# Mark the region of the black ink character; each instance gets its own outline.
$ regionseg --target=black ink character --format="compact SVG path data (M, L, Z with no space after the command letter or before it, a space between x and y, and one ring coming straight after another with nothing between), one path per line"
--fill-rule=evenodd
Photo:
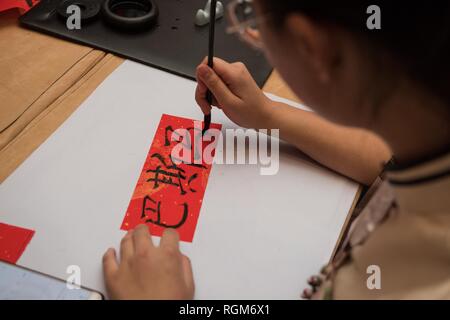
M188 214L188 204L184 202L181 206L183 207L183 213L178 223L170 225L165 223L161 221L161 201L156 201L147 195L144 199L143 203L143 207L141 217L141 219L146 218L146 223L150 223L166 228L178 228L182 226L185 222L187 218ZM149 218L147 214L148 211L156 213L156 220Z
M201 159L201 152L202 151L197 148L201 147L202 135L202 130L193 127L189 127L185 129L190 132L193 132L194 140L195 140L194 157L195 160ZM165 129L165 146L170 146L171 142L171 140L168 133L172 133L176 135L180 138L182 136L173 130L172 126L167 126ZM191 135L186 135L188 136L184 137L181 143L184 147L185 149L192 150L192 146Z
M163 169L160 165L155 168L157 169L150 169L146 171L147 173L151 172L155 175L147 180L147 182L153 182L153 189L158 188L160 184L165 184L174 186L180 188L180 194L183 195L187 193L183 187L183 182L187 180L187 186L192 193L197 191L191 187L191 184L198 176L197 172L193 174L187 179L185 170L181 168L173 162L172 158L170 156L170 164L168 164L162 156L158 153L154 153L151 157L156 158L161 162L164 167ZM200 168L206 168L202 165L192 164L192 166Z

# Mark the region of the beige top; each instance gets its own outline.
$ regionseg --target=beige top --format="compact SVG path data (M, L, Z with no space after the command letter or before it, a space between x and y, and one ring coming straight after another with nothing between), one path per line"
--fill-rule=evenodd
M387 171L385 178L378 186L358 217L353 223L341 249L337 254L332 263L326 267L315 281L314 298L353 299L450 299L450 153L433 160L404 169ZM379 278L379 289L373 286L375 272ZM379 273L369 268L371 266L379 267Z

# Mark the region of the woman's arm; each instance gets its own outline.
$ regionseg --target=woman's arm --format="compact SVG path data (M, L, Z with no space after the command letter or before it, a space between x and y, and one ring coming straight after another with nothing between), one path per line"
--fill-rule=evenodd
M294 145L303 152L315 160L331 169L351 178L360 183L370 185L380 173L384 164L391 158L391 152L389 148L380 137L366 130L337 125L324 119L312 112L306 111L278 102L273 102L270 107L271 109L264 125L267 128L278 128L282 139Z
M304 111L282 103L274 102L264 95L242 63L228 63L215 57L214 62L214 70L203 63L197 69L197 76L198 84L196 92L196 100L202 110L205 114L210 112L211 108L205 97L208 87L215 97L213 105L217 106L235 123L246 128L267 129L280 129L281 138L294 145L315 160L328 167L365 185L370 185L382 170L382 164L391 158L391 152L385 143L378 137L370 132L359 129L343 127L332 123L311 112Z

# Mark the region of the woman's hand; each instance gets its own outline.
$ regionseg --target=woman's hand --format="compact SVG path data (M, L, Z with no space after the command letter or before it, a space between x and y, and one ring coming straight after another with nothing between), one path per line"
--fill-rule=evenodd
M213 105L221 108L228 118L238 125L248 128L262 129L267 128L270 115L271 100L265 96L251 76L244 64L239 62L230 64L223 60L218 58L214 58L214 69L208 67L205 60L198 66L196 74L198 83L195 96L197 102L204 114L209 114L211 107L206 99L207 88L211 91L214 97Z
M129 231L122 240L120 251L120 262L117 261L115 250L110 248L103 257L103 265L106 287L111 299L192 299L194 295L194 283L190 260L179 251L179 239L177 231L170 229L166 229L161 239L159 247L154 246L147 225L140 225L133 231Z

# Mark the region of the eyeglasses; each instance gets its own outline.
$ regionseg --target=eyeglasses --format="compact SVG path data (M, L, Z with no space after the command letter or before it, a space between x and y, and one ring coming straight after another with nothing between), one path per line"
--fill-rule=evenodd
M264 48L264 46L259 31L259 25L266 18L262 17L257 17L255 11L253 4L253 0L234 0L227 5L227 16L230 24L225 31L229 34L233 34L237 33L242 40L250 45L254 48L260 50Z

